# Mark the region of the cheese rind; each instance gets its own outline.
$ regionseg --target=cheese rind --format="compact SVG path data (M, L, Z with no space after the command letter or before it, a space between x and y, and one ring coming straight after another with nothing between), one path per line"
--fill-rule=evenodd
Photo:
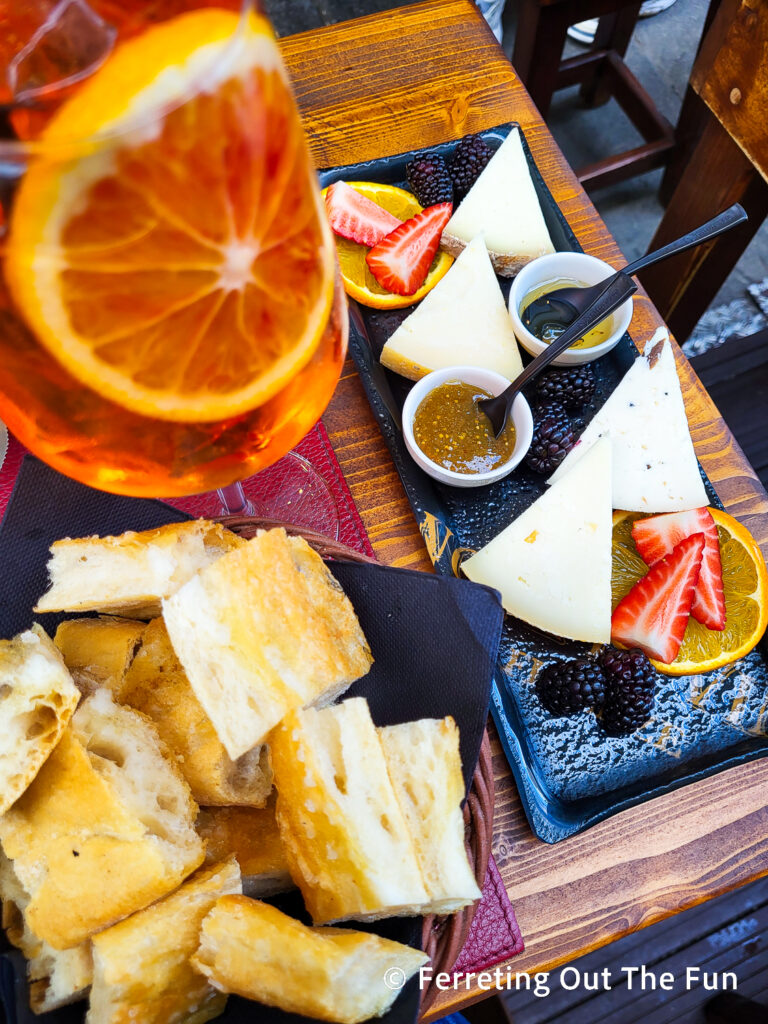
M487 165L444 229L441 246L454 256L477 235L482 233L496 271L503 276L513 276L526 264L536 257L554 252L554 247L548 232L531 177L523 148L519 129L513 129Z
M535 626L560 636L588 642L608 643L610 639L612 510L611 505L611 452L609 439L604 439L593 447L571 472L546 492L483 549L461 564L468 579L497 588L507 612Z
M417 380L431 371L457 365L474 366L494 371L512 380L522 372L522 364L511 320L482 237L478 236L470 242L447 273L386 342L381 355L382 365L410 379Z
M575 466L601 437L609 434L613 451L613 507L621 510L656 513L688 510L705 506L709 503L699 470L689 430L673 353L667 331L661 327L653 336L607 401L594 417L577 443L549 480L550 485L556 483Z

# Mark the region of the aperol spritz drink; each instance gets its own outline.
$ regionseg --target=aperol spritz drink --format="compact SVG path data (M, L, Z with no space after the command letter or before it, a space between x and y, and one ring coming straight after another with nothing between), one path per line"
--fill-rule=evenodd
M338 378L346 346L346 306L336 270L335 254L299 115L269 25L251 6L207 7L191 1L57 0L0 0L0 29L16 26L4 36L5 93L0 93L0 196L3 211L0 298L0 417L26 446L61 472L105 491L141 496L192 494L225 486L277 461L310 429L327 405Z

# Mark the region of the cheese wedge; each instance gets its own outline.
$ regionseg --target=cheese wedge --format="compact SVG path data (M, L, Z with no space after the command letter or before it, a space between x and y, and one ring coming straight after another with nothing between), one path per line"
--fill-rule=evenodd
M457 256L471 240L482 233L494 267L499 275L512 277L525 265L536 257L555 251L547 229L522 145L519 129L513 129L489 162L446 226L442 236L442 248Z
M477 235L466 247L449 271L398 328L385 344L381 356L382 365L410 379L416 381L431 371L457 365L472 366L493 370L512 380L522 372L522 364L510 317L482 237Z
M578 442L548 481L553 484L571 470L600 437L609 434L613 451L613 507L620 510L656 513L688 510L705 506L709 503L699 470L689 430L673 353L667 331L661 327L653 336L612 394L590 423Z
M574 467L573 471L552 487L483 549L461 564L468 579L497 588L507 612L537 627L560 636L588 642L608 643L610 639L612 510L611 505L611 448L608 438L602 440Z

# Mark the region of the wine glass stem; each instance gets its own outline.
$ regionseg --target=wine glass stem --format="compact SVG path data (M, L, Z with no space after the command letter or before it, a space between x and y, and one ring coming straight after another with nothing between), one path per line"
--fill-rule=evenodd
M254 515L254 510L253 506L246 496L243 487L242 483L238 481L230 485L218 489L218 494L222 504L223 514L238 515Z

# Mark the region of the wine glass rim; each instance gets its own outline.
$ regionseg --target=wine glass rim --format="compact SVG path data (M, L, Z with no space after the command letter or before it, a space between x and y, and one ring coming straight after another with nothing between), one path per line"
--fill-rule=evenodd
M258 3L253 0L242 0L237 28L215 59L197 74L194 83L194 88L181 92L171 100L159 101L149 106L134 117L128 116L118 127L108 127L87 135L62 136L55 139L46 139L44 133L41 137L30 139L0 139L0 162L4 160L14 162L46 154L54 156L60 152L67 157L77 156L79 150L88 150L96 146L109 145L156 125L171 113L208 88L222 81L221 70L231 65L233 54L242 43L247 33L246 28L249 15L254 8L258 12ZM4 105L6 116L14 110L28 109L23 103Z

